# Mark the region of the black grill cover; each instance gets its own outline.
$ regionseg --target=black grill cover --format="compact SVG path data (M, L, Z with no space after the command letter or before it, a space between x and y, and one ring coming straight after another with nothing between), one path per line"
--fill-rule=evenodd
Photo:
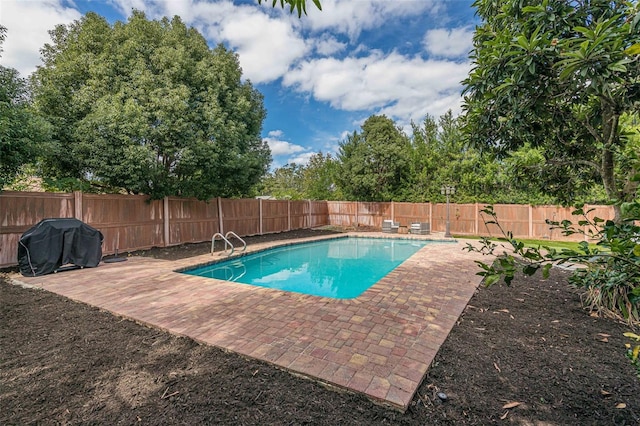
M21 273L26 276L39 276L57 271L61 266L70 264L80 267L96 267L100 262L102 255L101 247L103 239L102 233L79 220L68 218L60 218L58 219L45 219L24 233L19 240L18 251L18 261Z

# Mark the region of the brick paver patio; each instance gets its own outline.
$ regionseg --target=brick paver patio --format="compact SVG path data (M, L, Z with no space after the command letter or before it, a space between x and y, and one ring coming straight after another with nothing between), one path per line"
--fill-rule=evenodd
M167 261L132 256L127 262L103 264L96 268L70 271L39 277L13 276L14 281L48 290L138 321L273 364L328 384L366 394L373 400L405 411L435 355L480 282L475 261L479 256L462 250L463 242L429 244L357 298L348 300L317 297L181 274L174 270L211 261L210 254L177 261ZM415 236L366 233L366 235L402 238L426 238ZM264 250L265 244L248 246L248 251ZM273 246L284 244L280 241L269 244ZM305 240L329 238L323 236Z

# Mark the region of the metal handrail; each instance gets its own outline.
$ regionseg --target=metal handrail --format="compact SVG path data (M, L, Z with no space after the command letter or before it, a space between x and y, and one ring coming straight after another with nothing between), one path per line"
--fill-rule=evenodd
M237 239L243 243L243 247L242 251L244 252L246 249L247 245L245 241L241 238L234 232L232 231L228 231L225 235L225 239L229 239L229 235Z
M225 243L225 246L224 251L225 253L230 245L231 249L231 250L228 256L232 255L234 251L234 247L232 243L224 236L220 233L215 233L212 238L211 243L211 255L213 255L215 248L215 240L218 235Z
M225 276L224 280L228 281L232 281L234 279L234 275L235 275L232 268L228 266L220 266L222 267L215 268L210 272L221 270L225 271ZM230 274L230 276L227 276L227 272L231 273Z

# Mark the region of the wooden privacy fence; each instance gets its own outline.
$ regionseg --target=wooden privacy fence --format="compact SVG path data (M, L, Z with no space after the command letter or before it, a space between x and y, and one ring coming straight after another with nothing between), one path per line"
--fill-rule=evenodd
M325 202L309 201L282 201L251 199L213 199L208 202L172 197L150 201L144 196L108 194L87 194L79 192L62 194L54 193L6 192L0 193L0 268L17 264L17 249L20 236L39 221L48 218L76 218L101 231L104 235L103 254L169 246L196 242L209 241L216 232L225 233L231 230L240 236L264 234L328 225L327 207Z
M77 218L101 231L104 235L103 254L206 241L210 241L214 233L232 231L241 236L258 235L328 225L348 227L361 226L381 228L383 219L399 221L403 231L413 222L430 222L432 232L444 232L446 224L446 204L390 202L308 201L212 198L209 202L173 197L150 201L144 196L103 194L11 192L0 192L0 268L17 264L17 249L20 235L44 218ZM562 221L566 219L578 222L570 213L574 209L552 206L508 205L494 205L502 228L513 231L515 237L560 240L580 240L581 236L563 237L558 230L551 230L544 220ZM486 226L481 211L485 204L450 204L450 229L453 234L468 235L496 236L499 232L494 225ZM613 208L609 206L584 206L596 209L592 215L605 219L613 219Z
M432 232L444 232L446 225L446 216L447 205L443 203L406 203L390 202L382 203L360 202L327 201L329 224L346 227L369 226L381 228L383 220L390 219L400 223L401 228L405 233L412 222L430 222ZM568 237L563 236L560 230L552 230L545 220L558 221L569 220L576 224L579 219L571 214L574 209L570 207L519 205L504 205L494 205L494 210L503 229L512 231L515 237L522 238L579 241L585 238L578 234ZM450 229L452 234L462 235L493 236L501 236L497 226L484 224L491 219L481 212L488 204L450 204L449 209ZM599 217L606 220L615 217L612 206L595 206L585 205L584 210L595 209L588 217Z

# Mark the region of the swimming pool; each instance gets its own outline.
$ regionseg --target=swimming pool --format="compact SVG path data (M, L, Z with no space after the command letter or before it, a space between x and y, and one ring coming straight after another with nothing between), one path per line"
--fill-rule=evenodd
M205 266L183 271L183 273L251 285L293 292L340 299L349 299L357 297L420 249L433 241L402 239L345 237L279 247Z

